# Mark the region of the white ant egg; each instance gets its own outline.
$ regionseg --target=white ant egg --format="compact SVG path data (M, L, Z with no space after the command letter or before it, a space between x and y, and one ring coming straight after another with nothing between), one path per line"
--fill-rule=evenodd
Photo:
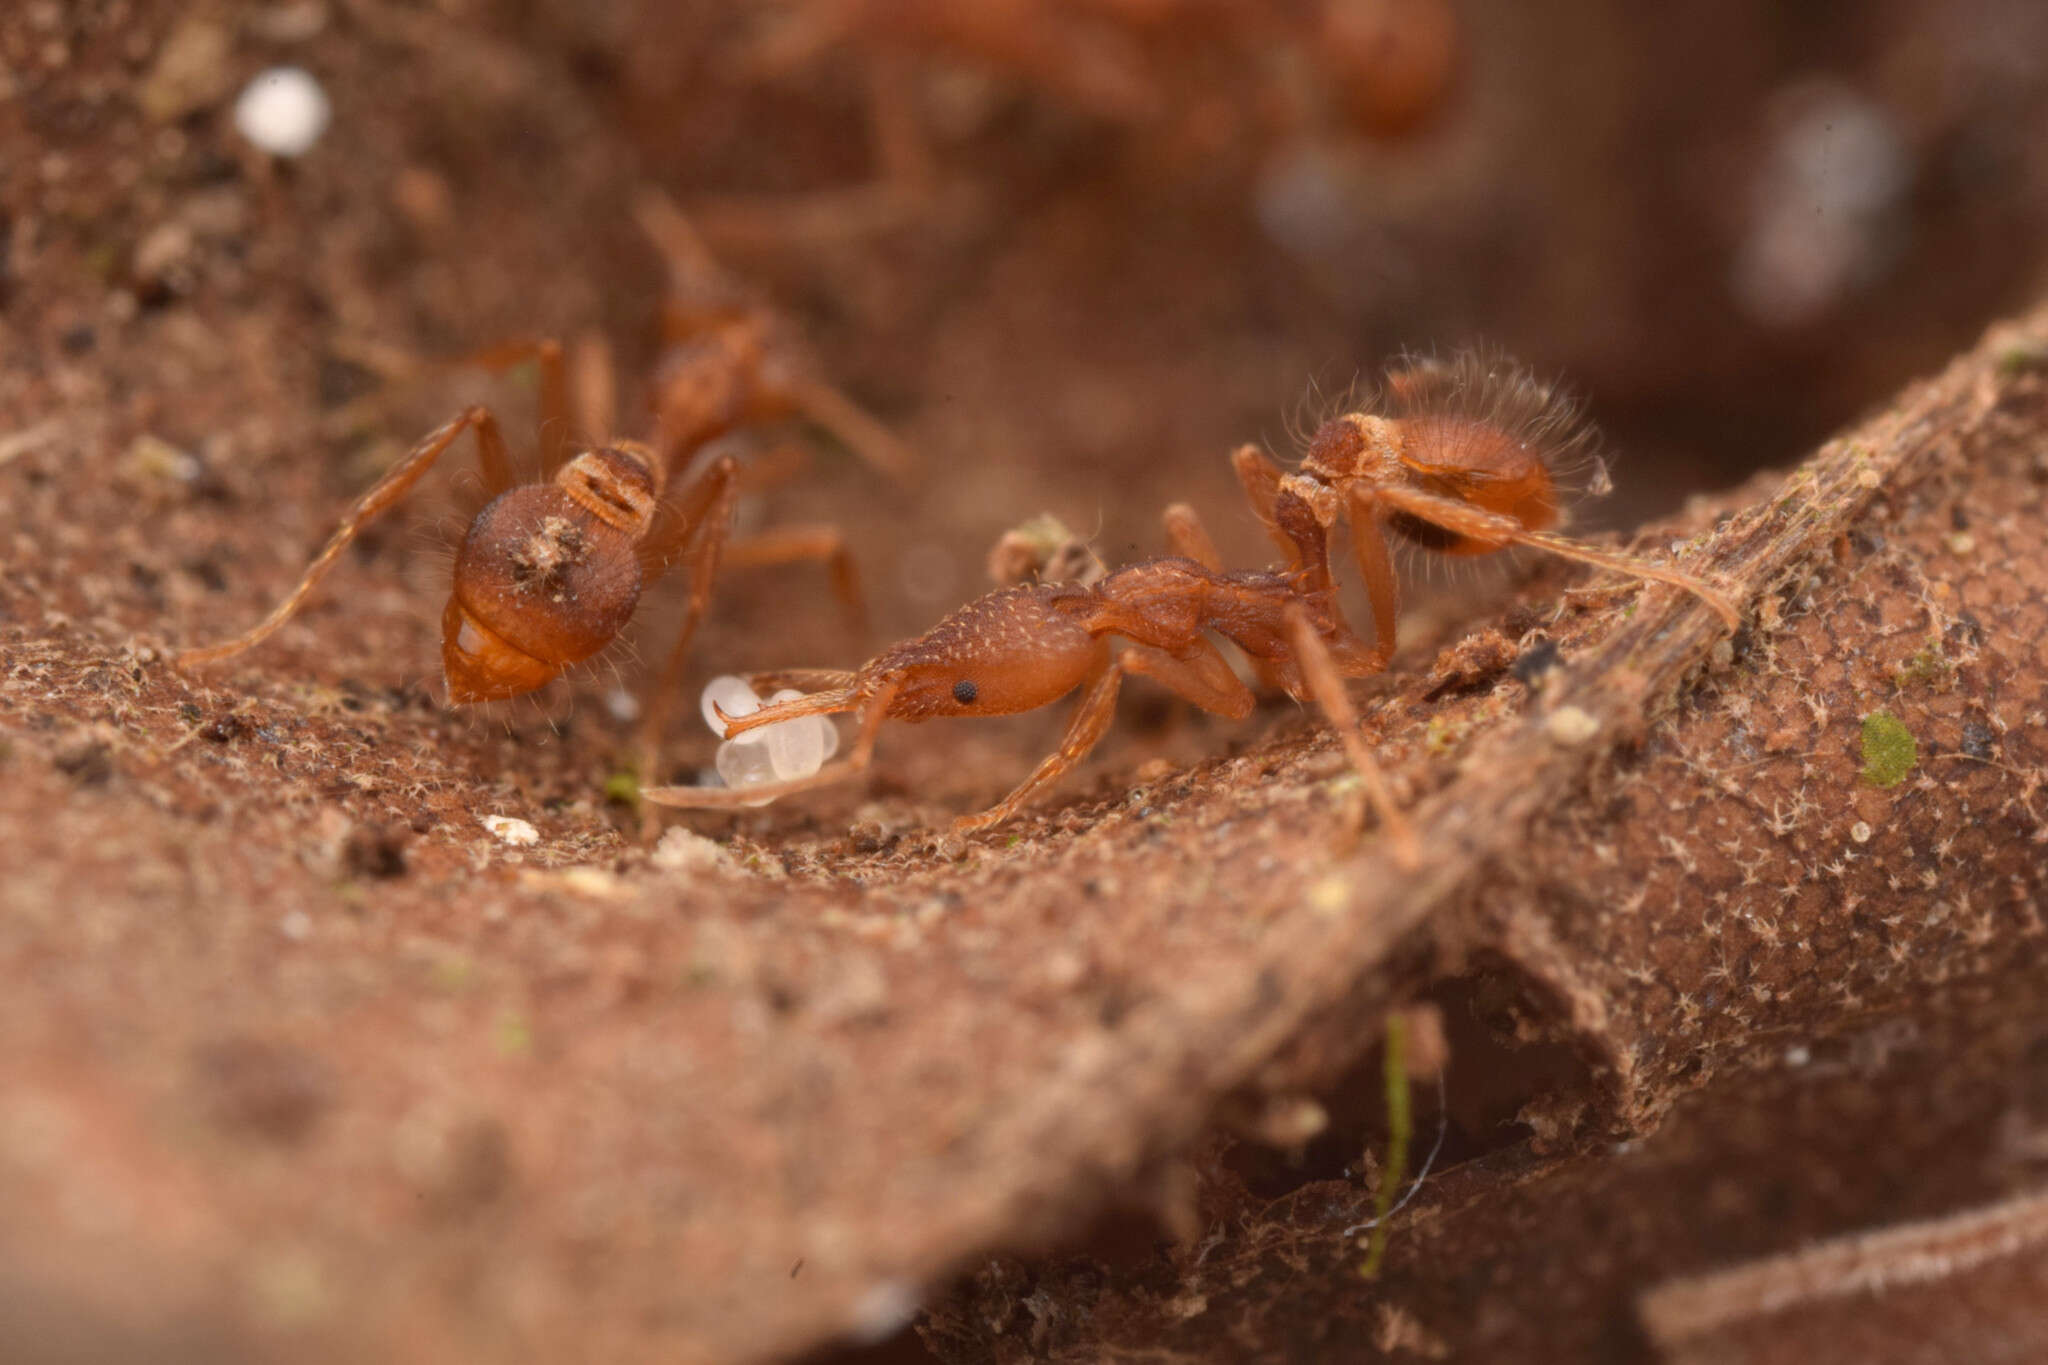
M760 708L759 698L745 679L734 675L721 675L707 683L701 695L700 704L705 723L721 739L725 738L725 727L717 714L721 709L727 717L735 718L753 713ZM733 741L739 743L758 743L759 731L751 731Z
M233 116L237 130L260 149L273 155L289 158L303 155L316 144L330 122L330 101L317 80L302 68L283 66L262 71L250 81L236 101Z
M751 730L726 740L716 751L715 766L725 786L738 788L807 777L817 772L839 747L838 728L825 716L807 716ZM730 674L713 679L704 689L700 703L707 725L722 738L726 732L718 712L732 719L758 711L762 703L746 680ZM769 699L771 704L801 698L804 693L786 688ZM752 804L767 804L771 797Z
M762 734L777 775L784 780L809 776L822 766L825 756L825 740L820 728L830 728L829 722L820 717L803 717L794 720L763 727ZM804 694L793 689L784 689L768 699L771 704L799 698Z

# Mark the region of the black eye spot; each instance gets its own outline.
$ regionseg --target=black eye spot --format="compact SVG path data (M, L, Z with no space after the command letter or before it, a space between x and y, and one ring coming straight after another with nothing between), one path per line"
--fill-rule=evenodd
M978 687L972 680L961 679L953 685L952 694L957 703L964 704L972 704L978 698Z

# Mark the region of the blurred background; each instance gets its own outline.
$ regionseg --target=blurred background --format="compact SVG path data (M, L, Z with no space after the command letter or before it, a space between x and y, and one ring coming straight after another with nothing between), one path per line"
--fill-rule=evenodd
M1177 498L1200 507L1237 563L1265 558L1223 456L1246 439L1292 456L1301 433L1398 352L1494 342L1583 395L1606 436L1618 491L1580 522L1622 528L1801 452L2048 285L2048 8L2033 0L1881 0L1789 6L1750 0L1557 0L976 0L286 0L273 4L28 0L4 26L1 301L17 369L0 394L17 411L41 382L98 413L116 450L148 434L192 460L170 484L124 463L118 493L184 509L205 585L206 497L287 503L279 565L418 433L477 397L503 407L515 435L532 431L519 379L405 375L390 356L450 356L535 333L609 339L632 415L654 354L662 268L628 208L648 184L683 206L730 269L795 323L829 376L896 428L924 459L915 487L892 488L831 447L747 516L842 522L867 568L880 638L913 630L985 586L984 551L1004 529L1041 510L1093 535L1111 562L1158 551L1157 510ZM816 577L792 568L734 584L699 655L734 664L790 662L776 631L793 601L830 603ZM264 155L234 126L234 99L257 72L280 64L311 73L333 118L303 155ZM432 623L422 606L416 673L432 669ZM835 663L873 640L825 647Z

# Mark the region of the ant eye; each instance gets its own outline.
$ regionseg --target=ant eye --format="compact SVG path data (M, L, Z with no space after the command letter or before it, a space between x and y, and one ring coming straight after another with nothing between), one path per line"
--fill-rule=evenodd
M953 685L952 694L956 702L963 704L971 704L978 698L978 687L973 681L962 679Z

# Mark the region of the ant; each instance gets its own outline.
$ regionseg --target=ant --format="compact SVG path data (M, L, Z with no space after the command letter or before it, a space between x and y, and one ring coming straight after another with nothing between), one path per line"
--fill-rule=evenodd
M911 468L908 453L882 425L837 391L811 377L795 343L764 305L746 298L717 265L682 214L651 191L634 205L642 227L668 260L671 278L663 315L664 348L651 397L653 435L648 442L614 440L571 452L568 378L559 342L515 343L469 358L493 370L534 361L539 374L541 482L518 484L498 422L486 407L472 406L422 440L352 507L290 594L257 626L227 642L180 652L176 664L191 668L239 654L266 639L298 612L350 542L414 487L465 432L472 432L487 501L463 535L442 620L442 663L451 705L501 700L532 692L607 647L631 619L643 588L678 562L687 565L691 582L686 614L642 721L643 772L651 767L693 633L707 609L721 562L757 566L811 560L824 562L848 611L860 614L855 568L840 532L827 526L789 528L735 540L732 517L748 477L729 453L692 466L705 444L741 426L801 416L826 429L871 465L901 480ZM586 393L608 393L610 377L600 368L587 378ZM606 414L578 414L585 430L600 430Z
M1387 827L1407 856L1415 844L1363 740L1342 679L1377 672L1383 664L1335 613L1329 590L1305 589L1306 566L1297 562L1284 571L1224 572L1188 554L1130 564L1089 586L1068 580L1000 588L953 612L923 635L895 645L856 671L802 670L761 673L747 679L758 688L793 685L823 689L735 717L714 706L729 739L766 724L854 711L860 722L850 756L806 776L733 788L661 787L642 791L650 803L682 807L733 808L823 786L867 768L882 721L1005 715L1037 709L1079 689L1081 696L1056 751L993 808L954 821L955 832L974 832L1008 821L1032 796L1080 763L1106 733L1124 676L1145 675L1204 710L1241 721L1254 709L1254 694L1207 635L1214 632L1242 650L1263 682L1301 702L1313 697L1331 718ZM1200 554L1191 509L1177 505L1166 516L1176 546ZM1129 642L1113 650L1111 636Z
M1009 714L1041 707L1078 688L1083 694L1057 750L994 808L955 821L957 832L982 830L1008 819L1035 793L1078 764L1106 731L1123 675L1145 674L1204 709L1239 720L1250 714L1254 697L1207 636L1212 633L1238 645L1263 683L1300 701L1313 697L1334 725L1402 862L1414 863L1417 845L1363 739L1342 680L1381 672L1393 657L1399 607L1386 530L1434 553L1477 556L1520 544L1690 590L1733 627L1740 617L1726 596L1694 576L1581 544L1548 530L1559 521L1559 479L1572 455L1584 455L1593 435L1570 400L1505 361L1468 355L1447 364L1412 360L1389 372L1386 397L1391 416L1355 411L1326 422L1314 435L1300 470L1288 475L1253 446L1240 448L1233 461L1255 511L1288 558L1285 570L1226 573L1195 509L1177 503L1164 516L1176 556L1130 565L1094 583L1044 582L999 589L954 612L926 634L893 647L854 672L812 670L757 675L756 685L804 685L823 690L733 718L718 710L727 736L805 716L858 712L859 729L850 757L807 776L737 788L666 787L642 793L656 804L725 809L812 789L866 768L883 720ZM1345 517L1376 620L1371 646L1353 633L1336 606L1328 534ZM1112 653L1110 636L1132 642Z
M1387 534L1424 552L1455 557L1481 556L1522 544L1568 559L1681 588L1697 596L1733 630L1741 619L1727 595L1694 576L1559 535L1561 482L1579 466L1592 466L1591 491L1606 492L1606 473L1592 450L1597 435L1572 399L1502 356L1464 351L1448 362L1410 357L1389 368L1382 390L1358 410L1342 414L1317 427L1298 468L1289 474L1254 445L1241 446L1230 460L1256 516L1283 551L1303 563L1309 591L1329 591L1333 585L1328 535L1339 520L1349 522L1352 554L1369 596L1377 653L1383 665L1394 656L1400 602Z
M1294 0L1250 6L1238 0L984 0L972 6L945 0L800 0L791 12L771 22L743 65L771 73L800 67L849 39L943 54L1038 85L1089 114L1123 124L1156 123L1187 115L1182 85L1198 86L1222 73L1250 90L1238 102L1240 116L1273 115L1281 94L1253 83L1272 80L1248 54L1284 53L1286 69L1298 83L1304 74L1319 77L1344 119L1363 133L1390 138L1412 131L1436 111L1453 81L1463 37L1450 0Z
M737 246L841 239L897 229L946 195L962 203L965 184L945 184L938 150L924 127L916 64L925 57L1037 91L1084 117L1147 138L1155 159L1207 176L1225 159L1243 160L1270 144L1333 133L1393 141L1414 135L1443 115L1461 78L1467 41L1450 0L868 0L789 0L760 6L754 31L726 66L771 81L819 83L818 67L854 46L864 50L867 120L873 170L867 182L787 200L742 194L700 199L692 205L708 237ZM664 75L638 92L657 111L665 105L670 66L650 64ZM644 26L643 38L657 44L671 17Z

